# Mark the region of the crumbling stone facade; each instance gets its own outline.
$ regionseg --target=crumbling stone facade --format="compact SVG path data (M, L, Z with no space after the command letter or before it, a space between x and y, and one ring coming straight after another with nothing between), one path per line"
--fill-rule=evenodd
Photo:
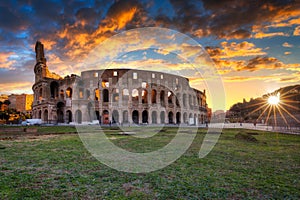
M44 55L43 45L38 41L36 44L36 64L34 69L35 75L35 83L33 86L34 95L33 112L33 117L42 119L46 123L72 123L85 124L97 120L102 124L161 124L191 124L196 125L205 123L207 120L207 107L205 91L200 91L190 87L188 78L160 72L131 69L117 69L95 70L83 71L80 77L76 75L67 76L63 78L55 74L49 72Z

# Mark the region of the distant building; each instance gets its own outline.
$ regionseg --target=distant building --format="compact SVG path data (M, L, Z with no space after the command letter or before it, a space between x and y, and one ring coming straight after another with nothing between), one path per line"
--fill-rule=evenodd
M31 94L20 94L22 95L17 95L16 100L16 109L17 111L25 113L31 111L32 107L33 99L33 95Z
M9 108L16 109L16 111L24 113L31 113L32 106L33 100L33 95L31 94L12 94L8 96L8 99L10 102Z

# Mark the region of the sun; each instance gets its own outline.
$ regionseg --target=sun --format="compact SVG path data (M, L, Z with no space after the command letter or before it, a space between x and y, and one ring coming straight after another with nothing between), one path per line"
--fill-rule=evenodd
M280 101L279 93L275 96L269 96L268 101L269 104L272 105L277 105L281 102Z

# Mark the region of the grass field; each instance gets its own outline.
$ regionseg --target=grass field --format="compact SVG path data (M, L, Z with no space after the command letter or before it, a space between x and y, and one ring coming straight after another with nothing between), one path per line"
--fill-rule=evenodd
M135 174L116 171L100 163L86 150L77 134L33 135L4 140L0 141L0 199L300 199L300 136L238 129L230 129L224 130L217 144L209 155L201 160L197 157L205 133L205 129L199 129L193 143L187 152L174 163L163 169L154 172ZM177 128L166 128L158 134L148 139L135 138L131 136L114 134L117 130L107 128L107 135L112 138L114 143L131 151L142 152L151 151L168 143L174 136ZM40 126L39 131L48 133L52 132L60 133L59 127L55 127L44 129ZM257 141L246 139L242 137L235 137L238 133L242 135L252 135ZM74 132L74 128L65 128L64 131Z

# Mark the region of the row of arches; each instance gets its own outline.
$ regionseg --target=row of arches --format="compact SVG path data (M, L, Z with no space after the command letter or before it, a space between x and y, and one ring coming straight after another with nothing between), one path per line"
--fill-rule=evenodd
M50 98L55 99L59 99L57 98L64 99L65 97L68 98L72 98L72 95L73 91L71 87L69 87L64 91L63 89L59 90L59 87L57 82L51 82L50 87ZM40 87L35 94L35 99L40 100L48 97L49 90L48 88L46 89L42 87Z
M107 89L100 90L95 88L94 93L94 101L102 101L103 103L114 102L119 102L120 98L120 94L121 92L123 102L127 104L130 100L132 104L142 103L145 104L157 104L159 101L161 106L166 106L166 104L171 105L175 105L178 107L182 106L179 104L182 102L183 107L189 107L193 108L193 106L205 106L201 97L197 97L196 95L176 93L176 96L173 92L169 91L162 90L158 92L156 89L152 89L150 93L145 89L140 90L134 89L130 91L127 89L122 89L120 93L119 89L114 88L110 91ZM93 99L88 89L85 91L86 95L83 94L83 89L79 88L79 93L78 97L83 99L85 95L88 100Z
M142 110L144 111L133 110L130 114L128 110L121 111L113 110L111 114L108 110L103 110L101 114L97 111L94 112L88 109L87 111L88 117L84 118L82 111L80 109L76 109L74 117L71 110L66 111L59 109L56 111L56 115L52 116L47 109L36 111L34 111L34 115L38 118L42 119L44 123L67 123L74 122L80 124L84 121L91 121L97 119L102 124L124 124L128 123L139 124L179 124L183 123L190 124L204 123L205 118L204 114L200 115L190 113L189 115L185 111L182 116L181 112L173 112L171 111L167 112L163 111L159 112L154 110L155 111ZM191 123L191 119L194 121Z
M139 111L134 109L130 114L127 109L123 111L113 110L111 114L108 110L103 110L100 116L99 111L95 111L94 116L88 109L88 118L90 122L94 119L98 119L101 124L111 124L109 123L116 124L114 123L121 124L127 123L140 124L175 124L179 124L183 123L190 124L204 123L205 118L203 114L199 115L190 113L189 116L185 111L182 117L181 112L175 112L171 111L167 112L163 111L160 112L156 111L149 112L148 110ZM78 109L75 113L75 123L82 123L82 112ZM191 119L194 121L191 123Z

